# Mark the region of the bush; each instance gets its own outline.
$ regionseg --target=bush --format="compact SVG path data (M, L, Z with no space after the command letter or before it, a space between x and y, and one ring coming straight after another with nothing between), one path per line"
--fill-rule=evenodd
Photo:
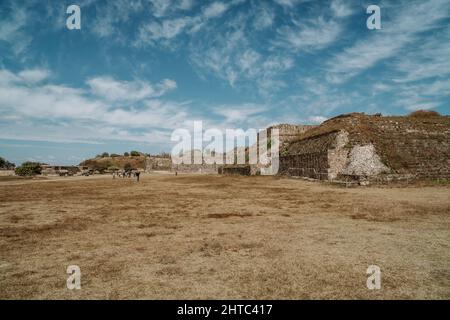
M103 152L101 156L102 158L109 157L109 153L105 152L104 153Z
M120 157L120 155L118 154L113 153L109 155L111 156L109 157Z
M419 118L437 117L441 115L438 112L430 110L418 110L409 114L410 117Z
M15 173L20 176L32 176L41 174L42 168L40 164L35 162L25 162L20 166L15 169Z
M131 164L130 163L126 163L124 166L124 170L126 171L130 171L134 169L133 168Z
M131 156L130 155L128 152L124 152L124 156L127 157Z
M13 170L15 168L15 164L8 161L1 157L0 158L0 169Z
M140 156L140 152L136 151L132 151L131 150L130 155L134 157L135 156Z
M101 163L95 162L92 166L91 168L95 171L99 171L100 173L104 173L108 168L108 167L112 165L109 162L105 163Z

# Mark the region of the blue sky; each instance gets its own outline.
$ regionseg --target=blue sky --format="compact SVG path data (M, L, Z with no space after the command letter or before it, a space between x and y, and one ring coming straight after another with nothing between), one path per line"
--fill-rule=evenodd
M104 151L120 153L135 149L152 153L171 150L170 134L177 128L192 129L192 120L202 120L205 128L262 128L275 123L317 123L341 113L358 112L404 115L418 109L431 109L447 115L450 110L450 0L406 1L378 1L242 0L220 1L180 0L92 1L15 1L1 0L0 7L0 155L18 165L26 159L50 163L73 164ZM81 7L81 30L68 30L66 26L66 9L71 3ZM381 30L369 30L366 26L366 9L371 3L381 7Z

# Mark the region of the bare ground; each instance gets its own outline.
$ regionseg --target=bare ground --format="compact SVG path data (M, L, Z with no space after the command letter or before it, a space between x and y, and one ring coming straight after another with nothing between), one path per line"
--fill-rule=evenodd
M450 299L450 186L434 186L381 188L346 188L277 177L233 177L190 175L144 175L139 183L129 179L113 179L109 177L6 181L0 182L0 298L75 299L122 299L133 298L160 299L263 298L284 299L394 299ZM382 286L380 290L368 290L366 286L366 270L369 265L379 265L382 272ZM66 267L73 264L81 267L81 290L67 290L66 285Z

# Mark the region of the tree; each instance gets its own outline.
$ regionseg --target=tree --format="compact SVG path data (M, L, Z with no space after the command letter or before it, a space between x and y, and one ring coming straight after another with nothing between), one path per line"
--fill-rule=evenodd
M109 155L111 156L109 157L119 157L120 155L115 153L113 153Z
M131 150L130 155L134 157L135 156L140 156L140 152L136 151L132 151Z
M15 164L10 162L5 159L1 157L0 158L0 169L13 170L15 168Z
M128 152L124 152L124 156L127 157L131 156L130 155Z
M133 170L132 165L130 163L126 163L124 166L124 170L128 172L129 171Z
M15 169L15 173L20 176L32 176L41 174L42 168L40 164L36 162L24 162L23 164Z
M103 152L101 156L102 158L109 157L109 153L105 152L104 153Z

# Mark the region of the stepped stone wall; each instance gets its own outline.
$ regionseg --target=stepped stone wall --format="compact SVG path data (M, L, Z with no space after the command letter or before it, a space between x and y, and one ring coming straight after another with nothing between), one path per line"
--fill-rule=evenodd
M450 178L450 116L434 116L418 118L408 116L404 117L383 117L379 115L351 114L340 116L326 121L318 127L305 131L297 140L290 143L285 153L280 156L280 174L310 177L318 179L366 179L370 180L386 178L391 179L406 177L420 178Z

